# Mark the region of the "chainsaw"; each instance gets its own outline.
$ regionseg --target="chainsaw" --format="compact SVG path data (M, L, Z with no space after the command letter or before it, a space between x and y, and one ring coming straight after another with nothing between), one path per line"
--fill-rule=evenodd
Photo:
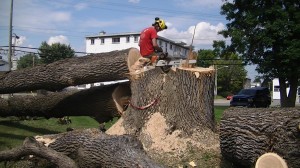
M166 66L179 67L184 64L186 64L187 60L180 59L178 60L169 60L171 61L165 60L159 60L156 64L155 66L160 66L158 67ZM188 64L195 64L196 62L196 60L188 60Z
M161 67L161 68L164 72L168 72L172 66L173 67L176 68L182 66L182 65L187 63L187 60L180 59L172 60L169 56L168 58L168 53L159 53L158 56L152 56L151 60L152 66L153 67ZM188 60L188 64L195 64L196 62L196 60Z

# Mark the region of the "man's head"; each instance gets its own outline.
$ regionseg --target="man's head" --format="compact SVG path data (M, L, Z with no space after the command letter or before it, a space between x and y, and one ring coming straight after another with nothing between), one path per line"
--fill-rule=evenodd
M156 16L155 21L152 25L154 26L157 31L161 31L165 29L167 29L167 24L166 26L165 21L157 17Z

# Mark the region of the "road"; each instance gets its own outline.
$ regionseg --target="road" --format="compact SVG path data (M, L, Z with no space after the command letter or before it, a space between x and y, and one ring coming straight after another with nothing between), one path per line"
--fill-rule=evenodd
M230 104L230 100L222 99L215 99L214 101L214 105L217 106L229 106ZM271 105L269 106L274 107L280 107L280 100L272 100ZM300 106L300 104L298 99L297 97L296 106Z

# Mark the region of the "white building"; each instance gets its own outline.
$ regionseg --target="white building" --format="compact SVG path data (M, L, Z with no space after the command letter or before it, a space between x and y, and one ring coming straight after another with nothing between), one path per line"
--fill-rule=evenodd
M108 52L116 50L121 50L133 47L139 49L138 43L140 37L140 33L135 32L131 33L107 34L103 31L96 35L86 36L86 52L89 53L99 53ZM176 42L163 37L159 36L157 42L158 40L158 45L165 51L163 52L168 52L169 56L169 57L184 58L188 55L189 48L186 44L182 42L178 43Z
M273 79L272 84L273 82L273 96L272 94L273 100L280 100L280 89L279 80L280 79L277 78ZM288 94L290 89L288 86L286 89L287 94Z

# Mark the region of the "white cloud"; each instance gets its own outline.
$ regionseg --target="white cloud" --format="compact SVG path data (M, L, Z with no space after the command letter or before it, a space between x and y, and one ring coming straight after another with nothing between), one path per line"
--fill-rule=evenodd
M50 37L48 41L46 42L50 45L54 43L59 43L69 45L69 41L68 38L62 35L58 35L60 36L56 36Z
M204 47L206 48L210 46L211 48L214 40L224 40L224 38L220 35L218 35L218 32L226 28L225 27L222 23L216 24L218 25L213 25L207 22L199 22L196 26L196 30L194 26L190 26L187 30L183 31L178 31L176 28L172 27L164 31L160 32L159 31L159 35L173 40L177 42L184 42L188 45L192 44L193 34L194 34L194 37L193 46L195 46L195 50L200 49ZM194 29L195 31L195 35L194 33Z
M88 7L87 3L79 3L75 5L74 8L79 11L80 10L86 9Z
M174 0L177 5L180 6L187 8L191 8L189 7L196 8L203 7L210 8L214 8L219 7L223 4L222 0L188 0L190 1L182 0Z
M58 22L66 22L71 20L71 14L68 12L54 12L50 14L48 18L51 20L49 21Z
M141 1L139 0L128 0L128 2L133 3L139 3Z
M14 24L16 27L21 26L26 29L26 31L36 32L37 31L46 31L39 28L55 29L59 26L61 26L67 24L71 21L72 17L71 12L64 9L65 10L58 10L49 5L46 5L42 3L38 3L35 1L31 0L27 0L25 1L16 1L16 4L14 4ZM36 28L34 29L31 28Z

